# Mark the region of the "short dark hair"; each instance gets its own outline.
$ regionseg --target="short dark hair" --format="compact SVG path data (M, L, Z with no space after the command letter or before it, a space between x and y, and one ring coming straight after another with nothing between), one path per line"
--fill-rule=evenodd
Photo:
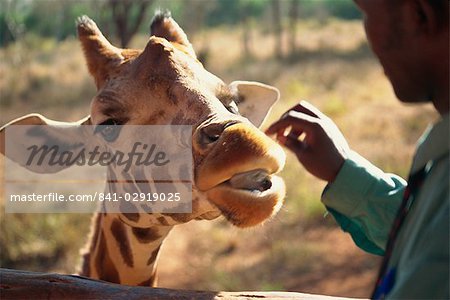
M436 14L440 26L444 26L448 27L449 21L449 0L427 0L430 6L432 7ZM387 0L385 1L390 2L393 4L398 4L396 5L402 4L407 1L412 1L410 0Z
M433 7L439 18L439 22L443 22L448 25L449 17L449 1L447 0L428 0L429 4Z
M427 0L430 5L434 10L438 19L439 25L439 26L443 26L448 27L449 21L449 0Z

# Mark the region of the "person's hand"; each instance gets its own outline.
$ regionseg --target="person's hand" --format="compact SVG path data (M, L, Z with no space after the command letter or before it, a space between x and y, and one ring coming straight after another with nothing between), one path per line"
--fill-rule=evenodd
M302 164L310 173L319 178L331 182L334 180L348 155L349 151L349 147L343 135L331 119L326 116L311 104L305 101L301 101L300 103L289 110L277 121L272 124L265 132L269 135L276 134L277 141L295 153L298 159Z

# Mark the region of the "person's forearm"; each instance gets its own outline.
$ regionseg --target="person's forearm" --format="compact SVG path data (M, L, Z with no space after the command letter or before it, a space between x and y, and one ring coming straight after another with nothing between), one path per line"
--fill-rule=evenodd
M350 233L358 246L367 251L376 254L383 254L385 246L391 226L401 202L406 183L401 177L383 172L355 152L351 152L348 158L339 172L335 180L326 187L322 195L322 201L344 230Z

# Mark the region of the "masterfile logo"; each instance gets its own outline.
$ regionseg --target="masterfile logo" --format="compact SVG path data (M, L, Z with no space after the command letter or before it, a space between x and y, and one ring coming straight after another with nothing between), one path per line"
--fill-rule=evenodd
M192 126L117 126L112 127L103 125L95 126L33 126L17 125L6 128L6 170L5 176L6 212L92 212L100 209L105 212L146 213L164 212L177 213L191 213L192 185L192 149L191 142Z

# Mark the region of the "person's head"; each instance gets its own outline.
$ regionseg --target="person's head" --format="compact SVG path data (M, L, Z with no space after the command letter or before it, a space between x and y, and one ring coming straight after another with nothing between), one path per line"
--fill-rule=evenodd
M363 13L366 33L372 49L379 59L391 83L398 98L404 102L416 102L433 101L436 107L441 113L448 112L449 50L449 0L354 0Z

